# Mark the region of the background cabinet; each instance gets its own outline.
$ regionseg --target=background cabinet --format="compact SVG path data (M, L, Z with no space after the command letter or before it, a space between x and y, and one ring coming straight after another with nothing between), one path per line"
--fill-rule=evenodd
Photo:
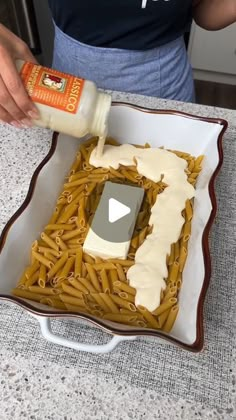
M193 23L191 33L188 51L189 51L189 55L194 71L194 75L195 79L231 84L236 84L236 23L220 31L209 32L199 27Z

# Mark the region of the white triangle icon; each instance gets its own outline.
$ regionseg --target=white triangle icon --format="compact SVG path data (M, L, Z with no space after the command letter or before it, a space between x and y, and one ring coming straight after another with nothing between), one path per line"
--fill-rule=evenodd
M122 218L131 212L131 209L127 206L115 199L111 198L110 200L109 198L109 208L108 215L110 224L111 223L113 223Z

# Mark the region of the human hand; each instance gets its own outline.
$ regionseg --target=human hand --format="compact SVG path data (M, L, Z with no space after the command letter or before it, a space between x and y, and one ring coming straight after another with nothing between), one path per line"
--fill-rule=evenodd
M1 62L0 71L0 121L11 124L15 127L20 128L28 127L32 126L32 119L36 119L39 117L39 113L33 102L31 100L23 84L16 67L15 60L19 59L32 62L37 63L34 57L25 43L1 24L0 25L0 64Z

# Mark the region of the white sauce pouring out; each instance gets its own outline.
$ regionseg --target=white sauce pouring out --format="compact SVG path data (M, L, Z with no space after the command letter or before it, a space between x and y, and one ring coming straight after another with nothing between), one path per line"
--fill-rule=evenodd
M127 166L134 165L134 157L137 162L137 172L155 182L159 182L163 174L163 181L168 185L162 194L158 195L156 202L152 208L149 224L154 226L152 233L147 236L145 241L138 249L135 256L135 264L128 270L127 275L130 285L136 289L135 304L144 306L150 311L154 311L160 304L161 290L166 289L166 284L164 280L168 274L166 262L166 257L170 252L171 244L178 240L184 221L181 213L185 206L186 199L191 199L195 193L194 187L187 180L187 176L185 172L187 165L186 161L176 156L175 154L163 149L153 148L148 148L140 149L128 144L117 146L105 145L102 155L98 155L95 148L92 153L90 158L90 162L93 166L118 169L120 164Z

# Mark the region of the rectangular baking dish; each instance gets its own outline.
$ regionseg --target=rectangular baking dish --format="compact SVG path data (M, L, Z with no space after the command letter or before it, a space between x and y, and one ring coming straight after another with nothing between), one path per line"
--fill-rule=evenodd
M120 341L134 339L140 336L155 336L158 342L167 341L191 351L198 351L202 349L204 340L203 323L203 305L211 274L211 263L208 242L209 233L216 213L216 201L214 189L214 183L223 161L222 143L223 135L227 127L227 122L221 119L203 118L175 111L151 110L123 103L113 103L109 119L109 134L122 143L143 144L148 141L153 147L163 147L178 150L190 153L195 156L204 154L203 168L196 185L196 195L194 203L194 215L192 223L192 233L189 244L189 253L183 275L183 283L179 297L180 310L174 326L171 332L167 334L155 330L126 326L97 318L89 315L75 314L52 309L41 304L12 296L11 291L28 263L29 253L32 243L39 235L50 218L57 198L65 177L68 172L80 144L83 140L62 135L54 134L52 140L51 148L47 156L40 164L32 177L27 197L22 205L6 225L0 238L0 300L6 300L22 307L39 320L44 337L56 343L77 349L97 353L111 351ZM100 346L82 344L54 335L51 330L50 321L52 317L74 318L88 321L91 325L96 326L112 334L113 338L110 342Z

